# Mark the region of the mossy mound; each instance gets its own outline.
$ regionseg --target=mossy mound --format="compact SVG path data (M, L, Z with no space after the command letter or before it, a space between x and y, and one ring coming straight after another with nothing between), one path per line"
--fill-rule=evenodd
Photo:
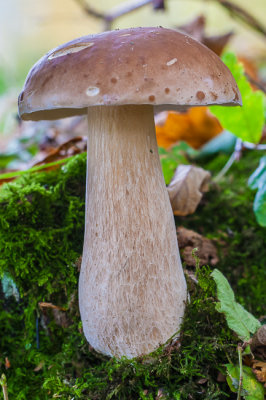
M75 157L59 170L28 175L2 187L0 194L0 270L7 280L10 276L16 284L20 294L19 300L0 291L1 346L0 351L1 372L6 374L10 397L19 400L44 400L53 398L70 399L199 399L216 399L235 398L222 378L225 362L237 360L236 346L237 338L227 326L224 316L215 311L215 286L208 267L201 268L197 273L198 285L188 280L191 297L182 327L180 341L172 343L149 356L133 360L123 360L110 359L97 354L89 347L82 333L77 303L78 261L82 251L84 223L84 212L86 157L82 154ZM213 186L196 213L188 218L179 218L176 222L216 240L220 250L220 262L217 267L224 272L234 287L239 301L258 317L263 314L263 282L265 275L266 250L264 244L265 232L256 222L252 210L254 193L247 188L246 180L258 164L259 153L251 152L235 165L220 186ZM222 156L208 166L215 171L224 161Z

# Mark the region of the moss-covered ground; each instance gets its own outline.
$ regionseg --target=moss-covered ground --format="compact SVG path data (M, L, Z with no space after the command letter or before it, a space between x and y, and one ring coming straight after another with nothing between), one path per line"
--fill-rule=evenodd
M228 327L223 316L215 310L216 290L214 282L210 277L210 268L206 266L197 271L198 285L188 280L191 298L186 313L179 341L160 349L153 355L134 360L120 360L110 359L95 353L89 346L82 333L77 303L77 289L79 262L83 242L86 157L83 153L72 159L61 169L28 175L3 186L0 191L0 268L5 283L0 290L0 319L1 323L0 364L1 372L6 374L10 400L86 399L183 399L235 399L223 377L225 373L224 363L237 361L236 347L238 339ZM219 262L216 266L225 274L235 291L237 300L258 318L264 314L265 292L264 288L266 252L265 241L265 230L256 223L252 208L255 193L248 188L247 180L259 163L260 153L254 151L245 153L240 161L235 163L219 184L213 184L194 215L176 219L176 223L196 231L214 240L219 251ZM215 172L219 171L226 161L226 156L218 156L204 164L205 168ZM19 292L19 297L9 278L13 279ZM49 307L41 303L51 303Z

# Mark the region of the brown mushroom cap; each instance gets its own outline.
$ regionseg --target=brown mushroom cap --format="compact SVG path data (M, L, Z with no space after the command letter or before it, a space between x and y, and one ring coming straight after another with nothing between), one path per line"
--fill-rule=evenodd
M24 88L19 97L19 112L22 119L27 120L52 119L87 113L88 106L103 105L147 104L153 105L160 109L177 109L183 106L195 106L215 104L238 105L242 102L238 88L230 71L215 54L206 47L188 36L174 30L153 27L155 28L136 28L106 32L99 34L82 37L62 45L51 51L42 58L35 64L29 73Z

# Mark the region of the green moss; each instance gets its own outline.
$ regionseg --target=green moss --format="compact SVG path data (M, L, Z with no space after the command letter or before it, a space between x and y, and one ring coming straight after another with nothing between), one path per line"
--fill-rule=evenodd
M4 186L0 191L0 271L12 277L19 289L21 299L17 302L14 297L7 298L0 290L0 317L1 323L0 368L7 376L8 388L11 399L44 400L53 398L72 399L155 399L159 391L167 399L218 399L233 398L226 383L217 382L218 371L224 372L224 365L228 360L237 361L236 347L237 339L227 327L224 317L215 310L215 287L208 268L202 268L197 274L198 286L189 281L191 300L187 307L179 343L171 343L150 356L134 360L109 359L93 352L82 335L77 303L78 270L76 262L82 251L84 223L85 178L86 160L85 155L80 155L69 161L62 169L25 176ZM252 210L253 193L247 188L246 181L258 162L257 154L253 151L231 170L219 187L213 187L196 213L190 217L180 218L176 222L215 239L220 249L220 262L217 267L223 271L234 286L239 301L258 316L262 313L262 297L263 267L266 257L263 241L266 232L257 225ZM50 302L68 310L55 313L50 309L40 310L38 302ZM6 356L11 364L10 368L5 368ZM251 170L246 172L247 163Z

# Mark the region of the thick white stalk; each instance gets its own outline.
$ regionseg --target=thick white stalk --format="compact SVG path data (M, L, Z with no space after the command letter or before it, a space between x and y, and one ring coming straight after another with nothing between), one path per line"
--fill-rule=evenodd
M89 130L88 141L88 160L85 233L83 257L79 283L79 299L81 316L85 335L90 344L98 351L116 357L126 356L130 358L151 352L173 335L179 328L184 311L184 305L186 298L186 285L180 260L173 215L161 170L157 147L153 117L153 107L148 105L140 106L131 106L90 107L88 113Z

